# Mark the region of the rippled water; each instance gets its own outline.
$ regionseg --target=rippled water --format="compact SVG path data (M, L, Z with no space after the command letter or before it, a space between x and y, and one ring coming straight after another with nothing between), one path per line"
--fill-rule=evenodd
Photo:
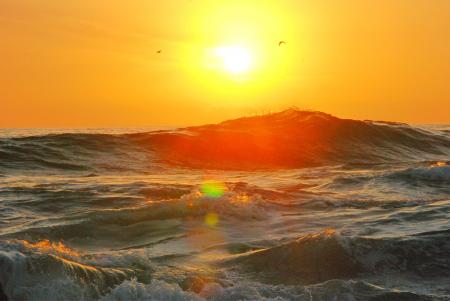
M148 132L141 130L70 130L57 132L28 130L2 130L0 145L0 300L355 300L450 300L450 126L412 127L405 125L341 120L327 115L299 112L284 112L272 115L227 122L221 125ZM218 185L217 193L209 195L203 185Z

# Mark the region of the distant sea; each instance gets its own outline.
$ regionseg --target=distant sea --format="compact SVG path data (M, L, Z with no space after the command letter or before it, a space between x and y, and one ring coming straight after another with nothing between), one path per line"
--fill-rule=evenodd
M0 300L318 300L450 300L450 125L409 125L399 123L340 119L324 113L290 110L277 113L236 119L211 125L182 128L86 129L0 129Z

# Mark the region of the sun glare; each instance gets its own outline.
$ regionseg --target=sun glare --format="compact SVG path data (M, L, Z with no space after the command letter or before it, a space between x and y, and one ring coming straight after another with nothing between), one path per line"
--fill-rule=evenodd
M249 52L246 48L238 46L222 46L216 48L214 53L219 59L223 69L228 72L237 74L242 73L249 71L251 66L252 60L251 56Z

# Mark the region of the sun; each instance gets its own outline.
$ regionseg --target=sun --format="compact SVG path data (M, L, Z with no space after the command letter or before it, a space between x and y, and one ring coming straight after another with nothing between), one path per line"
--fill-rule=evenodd
M214 55L219 59L221 67L226 71L230 73L237 74L243 73L249 71L251 67L252 63L252 58L249 51L245 48L240 46L222 46L215 48Z

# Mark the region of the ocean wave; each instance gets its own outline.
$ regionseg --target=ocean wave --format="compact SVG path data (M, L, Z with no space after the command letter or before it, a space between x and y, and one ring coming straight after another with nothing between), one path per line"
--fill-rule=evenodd
M94 300L106 293L113 287L128 279L135 278L142 282L147 283L151 278L152 267L143 254L135 254L128 252L117 252L113 254L100 254L88 255L79 253L61 243L54 243L47 240L35 242L19 240L0 241L0 286L9 300Z
M388 175L386 177L392 180L400 180L411 183L418 182L416 181L432 182L436 183L437 182L450 183L450 166L445 164L445 166L443 162L439 165L433 165L429 167L411 168L404 170L395 172Z
M369 301L384 300L445 300L445 297L428 294L418 287L418 292L393 289L374 285L358 279L358 275L372 273L378 277L392 270L396 273L420 272L418 276L447 279L449 267L445 260L450 249L448 244L449 230L416 234L406 239L374 239L342 237L331 230L304 236L295 241L260 251L253 251L222 260L218 264L238 271L242 270L256 274L257 281L247 280L221 283L213 280L201 283L193 287L185 286L183 280L154 279L153 271L158 268L151 263L150 254L143 250L89 254L83 254L62 244L47 241L33 242L14 240L0 242L0 286L8 300L124 300L135 301L158 300L303 300L365 300Z
M270 248L251 252L238 255L231 259L227 259L223 264L227 266L231 265L258 275L259 279L267 281L275 281L279 283L288 283L293 284L297 283L306 284L318 283L337 278L346 279L354 277L364 272L364 267L353 258L346 251L340 244L336 238L333 230L328 230L322 233L311 234L301 237L295 241Z
M259 194L250 195L240 192L230 190L224 193L224 195L218 198L212 198L207 196L197 189L193 189L190 193L185 194L178 198L158 200L148 200L143 205L135 207L123 207L119 209L112 209L92 210L86 220L95 225L115 224L124 226L155 220L180 219L190 217L198 217L202 218L209 213L213 213L219 216L223 220L262 220L268 218L271 214L270 205Z
M133 183L129 189L140 194L132 198L128 195L126 197L120 196L109 197L98 194L93 194L86 191L81 195L71 196L72 192L64 197L58 196L62 199L57 205L53 205L52 212L74 212L68 218L32 222L22 227L13 228L14 232L9 232L6 237L25 238L29 237L38 238L47 238L51 240L63 240L80 239L85 240L90 239L99 241L114 242L119 248L122 241L130 245L141 245L148 240L142 230L143 226L156 235L152 241L171 239L163 230L160 237L155 223L163 221L182 221L189 219L207 223L207 217L213 217L217 223L231 223L244 220L249 221L263 221L277 215L277 205L273 200L274 196L273 192L240 183L227 183L223 195L219 197L209 197L200 190L200 186L177 186L169 185L166 193L160 190L158 185L154 187ZM27 204L29 209L31 205L35 211L44 210L48 207L47 198L43 197L43 201ZM121 190L127 190L123 187L107 188L117 193ZM91 198L87 204L76 200L82 198ZM126 238L117 234L125 229L127 233ZM91 207L84 211L85 206ZM48 191L43 196L49 196ZM176 233L171 233L176 237Z
M391 188L397 190L403 188L407 189L419 187L428 187L440 190L444 196L449 193L448 186L450 182L450 165L443 161L438 161L431 164L422 162L410 164L411 167L398 169L400 168L375 171L363 174L356 173L352 174L345 173L334 177L330 182L325 184L323 188L333 189L334 191L338 191L342 189L346 191L353 190L372 189L382 194L380 187L387 189ZM404 195L408 194L405 191Z
M204 286L201 291L197 293L190 291L182 290L178 284L170 283L159 280L155 280L146 285L134 280L129 281L125 281L99 300L104 301L158 301L163 300L186 301L228 301L251 300L274 301L288 301L292 300L305 301L315 300L372 301L392 300L401 301L443 301L448 299L430 294L406 292L394 289L389 289L378 286L362 281L351 281L332 280L320 284L307 286L293 286L264 284L246 281L232 286L224 287L216 283L211 283Z
M340 119L324 113L289 110L278 113L226 121L218 124L184 128L170 131L159 131L131 134L54 134L41 136L0 139L0 168L10 170L66 170L92 173L112 171L133 171L144 172L154 168L160 168L160 164L168 164L196 168L247 170L282 168L295 168L343 163L376 164L388 162L434 160L448 159L450 152L450 140L447 136L402 124Z
M305 235L294 241L269 248L237 255L230 259L225 260L220 264L248 272L259 280L272 283L275 281L280 283L303 284L319 283L333 279L354 279L369 275L380 275L392 273L410 273L426 278L444 279L450 276L450 254L449 231L438 231L431 233L424 233L398 238L381 238L349 237L341 236L330 229L324 232Z
M341 119L319 112L306 112L294 110L288 110L283 112L260 116L243 118L227 121L217 124L186 128L178 132L165 132L130 135L143 146L156 152L165 162L197 168L237 169L246 170L280 168L291 168L341 163L377 163L420 160L447 157L450 153L450 141L447 137L420 129L400 124L381 124L376 122Z
M93 296L97 295L103 289L122 282L133 275L132 270L122 269L116 269L95 267L82 264L73 260L58 256L40 249L28 247L24 244L20 247L20 242L13 243L13 245L5 246L3 242L0 254L0 283L6 295L12 300L44 299L44 296L51 296L50 292L54 289L56 296L63 299L67 297L71 298L76 296L81 298L85 295ZM84 287L83 291L80 289L81 283ZM14 251L14 245L19 248ZM45 283L41 286L37 284Z
M265 202L263 198L257 194L249 195L249 194L232 191L225 192L223 196L217 199L212 199L198 191L195 191L191 193L183 196L177 200L171 201L166 201L150 204L152 210L157 218L179 217L192 216L203 216L209 212L213 212L219 215L223 218L236 219L246 219L261 220L270 216L269 204Z
M145 150L123 136L106 134L52 134L48 135L14 138L0 138L0 170L6 170L10 173L27 171L32 172L46 171L85 172L91 173L102 172L133 171L142 171L146 168L157 168L152 159L152 153Z

